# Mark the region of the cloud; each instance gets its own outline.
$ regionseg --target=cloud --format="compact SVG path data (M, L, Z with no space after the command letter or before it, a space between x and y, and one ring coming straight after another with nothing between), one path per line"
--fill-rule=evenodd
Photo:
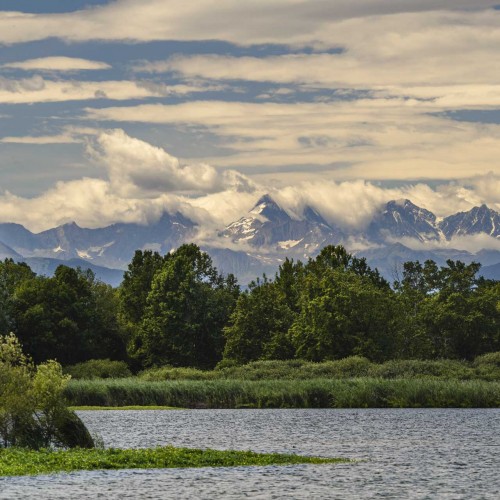
M335 25L342 21L361 17L388 16L409 13L416 15L423 12L428 16L433 11L471 9L471 2L464 0L422 0L414 3L403 0L315 0L274 0L247 2L236 0L222 0L215 3L211 0L198 0L196 4L178 0L146 0L139 2L132 0L120 0L106 4L64 14L31 14L16 12L0 12L0 43L11 44L57 37L73 41L98 40L121 40L134 42L156 40L222 40L237 44L283 43L281 44L332 46L336 40ZM491 0L474 0L473 9L488 8L492 6Z
M163 97L167 95L186 95L191 93L212 91L216 86L182 84L176 85L152 84L140 81L92 81L58 80L45 79L39 75L34 75L33 77L21 79L14 79L0 78L0 104L24 104L48 102L59 102L104 99L117 100L144 99L152 97Z
M85 178L74 181L59 182L51 189L34 198L23 198L8 192L0 196L0 206L1 220L7 222L16 222L24 225L33 231L40 231L73 221L84 227L103 227L118 221L123 222L144 224L155 221L165 212L173 213L180 211L194 220L210 220L209 214L202 212L183 202L182 198L172 195L163 195L150 199L142 199L126 198L115 192L108 181L98 179Z
M233 171L218 172L212 167L206 163L186 164L182 165L178 158L172 156L161 148L155 147L148 143L129 136L122 130L117 129L101 133L93 144L89 145L88 151L94 160L106 169L112 189L124 197L156 197L162 193L179 192L203 193L221 191L229 188L239 191L253 190L252 184L245 176Z
M267 57L238 57L223 55L176 56L165 61L142 62L135 70L174 72L185 80L172 86L154 80L93 82L51 79L37 75L23 79L0 79L0 103L14 104L109 99L117 100L183 97L197 92L224 91L236 79L266 83L257 99L275 99L277 95L297 91L293 103L205 101L87 109L85 119L108 122L111 127L130 122L171 125L185 134L197 135L210 144L211 155L205 161L216 167L239 170L261 183L285 185L312 180L366 180L465 179L475 174L498 173L497 152L500 145L500 127L494 124L464 123L447 118L444 112L457 109L497 109L500 105L500 66L495 63L500 42L500 12L489 8L492 2L451 0L409 2L405 0L340 0L336 1L274 0L253 2L200 0L196 5L178 0L147 0L140 2L121 0L72 13L58 14L0 13L0 39L7 43L50 36L79 41L91 39L136 41L159 40L224 40L233 44L280 43L298 48L308 46L312 51ZM248 95L239 99L250 98L254 86L248 85ZM192 157L199 156L194 144ZM198 161L186 159L190 166ZM339 54L330 49L341 47Z
M491 173L458 181L441 183L434 189L424 183L410 183L397 187L389 187L362 180L337 182L330 180L300 182L296 185L274 186L253 183L237 171L218 171L209 165L184 163L164 150L128 135L122 130L110 130L98 133L92 129L74 129L73 134L84 133L90 135L88 150L94 161L103 169L104 179L89 178L57 183L54 187L35 197L25 198L6 192L0 196L0 221L21 223L36 232L75 220L82 227L102 227L117 222L148 224L158 220L164 212L179 212L199 224L199 233L195 238L198 243L232 248L232 243L217 237L218 231L246 214L263 194L270 193L277 202L294 217L300 218L306 206L312 206L329 222L355 234L365 229L377 212L390 200L406 198L442 217L486 203L492 208L500 211L500 176ZM434 244L435 248L448 249L461 249L475 252L482 248L499 250L500 242L484 235L478 235ZM345 243L352 249L365 249L371 246L358 237L352 236ZM412 240L402 240L403 244L419 250L419 244ZM243 245L234 248L245 251L249 249Z
M58 144L66 144L77 143L81 142L81 141L72 136L66 135L54 135L50 136L10 136L4 137L0 139L0 143L19 144L43 145Z
M440 110L432 103L396 98L379 98L342 101L285 104L212 101L195 101L170 105L158 104L86 109L86 119L102 121L149 123L191 127L201 133L205 132L217 137L225 153L207 159L211 164L222 167L244 169L255 181L288 184L315 178L324 180L373 179L397 179L401 180L463 178L498 171L498 150L500 146L500 125L460 122L433 114ZM301 170L295 174L278 172L281 166L301 166ZM263 166L275 170L271 173L261 174L258 169Z
M469 252L474 254L481 250L491 250L500 251L500 239L495 238L486 234L474 234L476 235L464 236L456 236L448 241L432 241L425 243L412 238L402 238L397 241L411 249L416 250L460 250Z
M251 56L241 57L213 54L203 55L175 56L163 61L142 62L138 69L155 73L172 72L185 78L201 78L222 81L238 80L300 86L301 90L328 89L335 91L346 89L369 90L373 96L410 98L431 101L436 107L450 109L470 107L491 108L500 106L500 67L490 62L497 59L497 48L500 43L500 11L463 12L451 11L433 11L429 8L426 12L399 13L366 17L368 9L359 17L322 23L317 39L327 47L343 47L341 53L290 53L285 55L261 57ZM359 7L361 2L351 2Z
M271 189L271 195L279 204L290 212L300 217L307 205L313 207L330 223L350 231L361 231L365 229L379 210L389 201L399 199L410 199L413 203L434 213L439 219L461 211L468 211L474 207L486 204L492 209L500 211L500 190L494 190L500 181L500 175L489 174L465 180L441 183L433 189L426 183L410 183L395 187L389 187L362 180L338 182L332 181L308 181L293 185ZM492 185L492 190L482 190L484 185Z
M385 187L362 180L340 182L324 181L303 182L297 185L278 188L273 191L273 195L280 204L292 212L300 216L306 206L311 206L321 213L326 220L335 225L345 229L363 231L371 221L375 213L379 210L389 201L397 199L410 199L417 205L427 209L439 216L446 216L461 210L466 211L471 209L475 204L470 202L458 188L458 186L442 185L437 189L432 189L426 184L416 183L394 188ZM478 204L483 203L481 199L477 198ZM496 201L500 201L497 194Z
M75 221L83 227L101 227L117 222L149 223L159 219L164 212L174 213L179 211L202 226L203 230L214 231L221 225L221 213L229 213L230 198L239 204L243 199L250 200L256 187L248 178L236 171L219 171L206 164L185 164L162 149L128 135L122 130L101 131L97 135L94 129L71 129L73 134L87 134L88 154L103 169L104 179L86 177L81 179L58 183L52 188L32 198L25 198L6 192L0 196L0 220L6 222L17 222L35 231L41 231L66 222ZM217 198L221 208L217 208Z
M5 63L0 67L9 68L20 69L29 71L33 70L44 71L58 71L62 72L88 70L98 70L109 69L112 67L108 64L103 62L77 58L51 56L53 57L47 57L32 59L16 62Z

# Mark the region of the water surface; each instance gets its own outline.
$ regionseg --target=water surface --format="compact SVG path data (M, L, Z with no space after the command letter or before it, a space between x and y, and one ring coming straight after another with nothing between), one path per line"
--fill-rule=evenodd
M48 499L111 498L204 498L321 498L468 499L498 499L500 490L500 410L406 409L326 410L198 410L164 411L99 411L78 413L92 431L100 434L106 446L125 447L147 447L169 444L177 446L293 453L361 459L358 463L335 465L299 465L283 467L258 467L82 472L44 476L0 479L0 499L35 498Z

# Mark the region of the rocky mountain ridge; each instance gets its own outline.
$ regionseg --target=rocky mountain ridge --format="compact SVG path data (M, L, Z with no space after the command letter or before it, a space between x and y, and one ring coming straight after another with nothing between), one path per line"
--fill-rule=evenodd
M264 195L248 213L219 231L213 245L204 247L211 255L216 265L225 272L233 272L243 284L265 272L272 274L286 256L302 260L315 256L325 246L331 244L344 244L350 251L349 244L353 241L362 241L365 250L354 252L365 257L371 265L379 268L386 277L393 280L396 268L404 261L433 259L441 265L449 258L466 262L477 260L497 272L500 261L500 250L482 250L475 254L453 248L454 239L480 235L500 241L500 214L484 205L440 219L431 212L414 204L409 200L392 200L379 209L366 228L353 230L327 220L313 207L306 205L300 217L288 212L269 195ZM73 222L35 234L18 224L6 223L0 225L0 257L33 262L35 272L49 273L57 262L83 267L91 265L110 282L108 270L115 270L112 284L116 284L118 273L127 267L136 249L151 249L165 254L184 242L196 241L198 225L179 213L171 214L165 213L156 223L148 225L120 223L97 229L82 228Z

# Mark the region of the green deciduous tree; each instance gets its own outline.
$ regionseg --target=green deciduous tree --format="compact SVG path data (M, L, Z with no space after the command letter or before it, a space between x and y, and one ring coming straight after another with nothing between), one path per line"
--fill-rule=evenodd
M134 335L130 344L130 351L133 356L141 360L144 366L167 364L205 368L213 367L221 358L224 345L222 330L232 311L239 293L239 288L233 276L223 277L212 264L211 258L194 244L184 245L166 257L163 266L154 276L150 292L147 297L145 313L140 328Z
M292 282L286 282L287 288L290 292L288 296L283 292L284 280L280 284L269 282L264 276L264 280L258 280L249 285L249 291L242 294L239 298L234 311L229 320L229 324L224 330L226 341L224 360L233 360L240 364L260 359L289 359L294 357L294 351L288 336L288 331L294 320L294 314L288 302L296 293L292 291L295 286Z
M34 278L35 275L26 263L16 263L11 259L7 259L0 263L0 334L5 334L11 331L15 328L15 320L13 308L13 301L16 288L23 282Z
M433 261L427 261L423 266L417 262L405 262L402 281L395 284L401 309L399 326L401 350L400 354L404 357L472 359L482 353L498 349L500 332L498 310L498 283L476 278L480 265L476 263L466 264L462 262L448 260L447 265L439 268Z
M117 318L118 302L111 287L96 281L92 272L77 270L61 265L56 270L53 278L37 277L23 281L15 290L13 301L13 309L15 320L14 330L36 362L54 358L65 365L75 363L97 357L123 358L126 353Z
M120 311L123 321L132 326L136 326L140 324L144 316L147 303L147 298L150 292L154 276L162 267L167 257L162 257L159 253L148 250L145 251L137 250L127 270L124 274L124 278L119 290L120 302Z
M323 270L320 277L317 273L306 275L300 303L301 307L300 312L290 331L290 335L298 357L314 361L320 361L326 359L338 359L353 355L362 355L374 360L382 360L393 351L394 337L393 315L395 310L392 292L373 283L370 277L359 275L349 268L337 267Z

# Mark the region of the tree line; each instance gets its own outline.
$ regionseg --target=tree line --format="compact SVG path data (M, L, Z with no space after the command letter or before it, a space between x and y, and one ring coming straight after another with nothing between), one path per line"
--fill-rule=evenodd
M136 252L118 289L97 281L92 272L59 266L53 277L36 276L27 264L6 260L0 263L0 333L14 332L36 363L55 358L65 366L93 359L126 360L134 370L163 365L184 366L206 369L266 359L324 361L359 355L377 362L393 359L472 359L481 354L500 350L500 282L476 277L481 265L450 261L442 268L432 261L404 263L400 278L391 285L363 259L351 255L341 246L328 246L306 263L285 259L273 279L259 277L242 292L233 275L223 275L214 266L210 257L194 244L187 244L164 256L149 250Z

